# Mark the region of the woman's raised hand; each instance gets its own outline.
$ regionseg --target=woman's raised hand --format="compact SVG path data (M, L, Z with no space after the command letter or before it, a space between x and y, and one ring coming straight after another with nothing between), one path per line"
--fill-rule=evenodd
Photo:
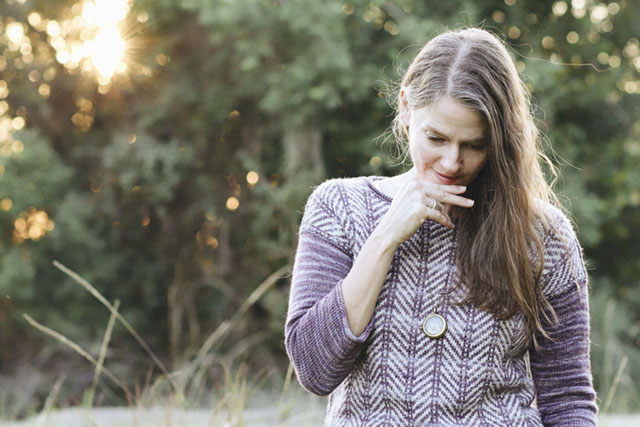
M416 172L413 170L406 174L405 182L395 195L388 211L383 218L376 231L387 234L395 244L399 245L410 238L423 223L428 219L435 221L449 228L454 228L453 223L447 212L446 205L453 205L465 208L473 207L474 201L459 195L466 191L466 186L435 184L420 178Z

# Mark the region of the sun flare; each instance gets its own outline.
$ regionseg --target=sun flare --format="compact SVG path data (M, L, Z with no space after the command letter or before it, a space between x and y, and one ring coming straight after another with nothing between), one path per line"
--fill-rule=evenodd
M59 22L54 20L44 22L38 14L32 14L29 22L41 31L45 31L49 37L49 43L56 51L56 59L67 68L71 70L81 69L83 73L93 71L96 75L97 79L101 86L108 85L114 74L124 72L127 68L125 55L127 48L127 42L121 31L124 21L129 13L131 0L81 0L71 8L73 16ZM11 29L11 34L14 39L20 38L20 28L14 25Z
M109 79L119 67L123 60L125 49L125 43L122 39L120 33L116 27L108 27L100 30L94 40L91 58L93 63L100 76Z
M86 1L83 6L83 10L82 15L87 24L97 29L97 33L94 39L93 47L91 57L92 62L99 74L99 79L101 82L108 81L116 71L125 68L123 62L126 45L122 37L118 26L122 20L126 18L129 8L128 0L96 0L92 1Z

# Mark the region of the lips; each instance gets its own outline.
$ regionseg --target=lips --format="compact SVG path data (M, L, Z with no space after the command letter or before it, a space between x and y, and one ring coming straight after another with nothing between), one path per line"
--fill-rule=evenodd
M435 172L436 178L437 176L438 181L443 184L450 185L457 183L455 182L460 178L457 176L450 176L441 174L437 172Z

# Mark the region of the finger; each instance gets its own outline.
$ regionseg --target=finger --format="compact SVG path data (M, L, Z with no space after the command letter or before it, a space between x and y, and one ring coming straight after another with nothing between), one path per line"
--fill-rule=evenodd
M455 205L461 207L465 208L469 208L473 206L475 202L471 199L442 191L436 191L432 192L427 192L426 197L430 199L434 199L443 204ZM433 203L428 204L430 207Z
M445 213L429 207L426 207L425 213L426 219L430 219L439 223L451 229L455 228L453 222L449 216Z
M408 173L408 179L404 183L403 187L410 190L418 186L423 192L432 191L442 191L451 194L461 194L466 192L467 187L463 185L451 185L434 183L426 180L416 173L415 169L411 169Z
M461 194L466 192L467 188L466 186L457 185L453 185L435 184L436 188L439 190L452 194Z
M441 191L452 194L461 194L467 191L467 187L462 185L453 185L439 184L430 182L420 179L419 181L424 191Z
M425 203L428 208L441 212L444 210L444 205L435 198L426 197L425 199Z

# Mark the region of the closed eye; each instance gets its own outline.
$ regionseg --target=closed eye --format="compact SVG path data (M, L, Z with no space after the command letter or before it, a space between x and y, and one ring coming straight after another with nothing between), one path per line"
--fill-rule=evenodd
M469 144L469 147L473 150L478 151L482 151L486 149L486 144Z
M427 139L430 141L435 142L443 142L444 140L443 138L433 135L427 135Z

